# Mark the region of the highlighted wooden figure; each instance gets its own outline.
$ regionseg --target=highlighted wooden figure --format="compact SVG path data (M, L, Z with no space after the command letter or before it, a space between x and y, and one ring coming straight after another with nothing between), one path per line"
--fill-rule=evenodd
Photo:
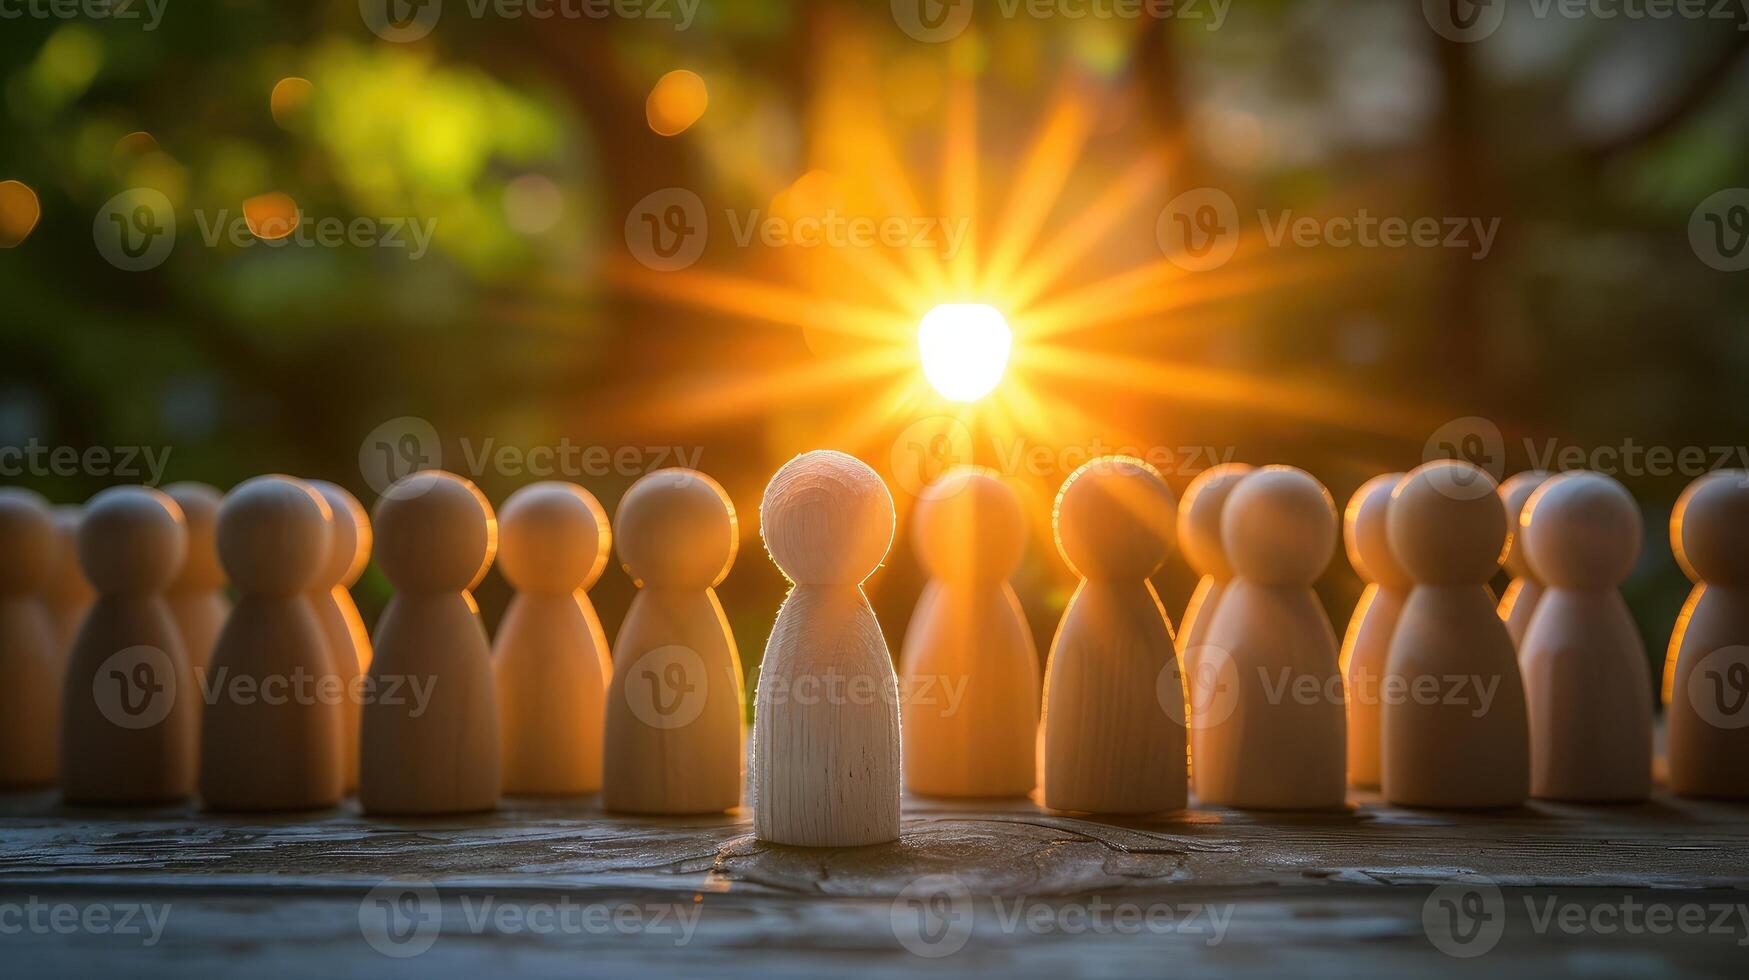
M413 473L390 487L373 510L377 561L396 591L377 626L367 680L374 695L362 706L359 800L366 813L414 815L482 811L495 807L500 791L499 721L490 646L470 590L489 566L497 547L497 526L492 507L473 483L445 471L429 470Z
M554 481L528 485L511 494L500 513L499 570L516 592L501 622L492 650L500 718L503 791L514 795L583 795L601 790L605 698L612 670L606 641L598 620L584 614L589 601L585 590L600 577L610 545L607 515L597 500L576 484Z
M736 557L740 533L734 509L724 490L707 475L686 469L664 469L644 476L627 491L615 514L614 537L622 564L639 589L614 640L616 667L608 696L603 805L620 812L667 814L718 813L740 803L744 756L741 669L736 645L714 587L726 577Z
M1229 496L1222 518L1223 541L1236 575L1224 593L1208 635L1203 668L1214 676L1214 696L1193 734L1197 794L1205 804L1259 809L1334 809L1344 806L1346 757L1342 683L1335 632L1311 586L1330 562L1337 542L1337 515L1329 492L1308 473L1288 466L1266 466L1245 477Z
M1500 485L1499 493L1506 509L1509 534L1504 564L1506 572L1513 577L1501 597L1497 610L1515 645L1522 649L1522 640L1532 614L1544 590L1544 585L1526 558L1526 549L1523 545L1521 520L1525 504L1536 489L1553 475L1547 471L1533 470L1513 475Z
M1346 690L1348 781L1356 788L1376 789L1380 781L1380 692L1390 641L1412 583L1388 545L1386 516L1391 493L1404 474L1390 472L1367 481L1351 497L1344 514L1344 539L1351 566L1366 584L1346 632L1339 657Z
M1670 521L1671 542L1679 563L1696 584L1670 639L1671 663L1667 717L1668 781L1672 791L1686 796L1728 799L1749 799L1749 636L1749 470L1716 471L1694 480L1679 498Z
M764 654L757 687L749 788L756 837L773 843L809 846L856 846L896 840L900 831L901 755L897 682L884 636L860 584L875 571L891 546L895 517L890 493L871 468L852 456L818 449L786 462L767 485L761 505L761 533L771 558L794 584L779 611Z
M1227 498L1240 479L1255 468L1242 462L1216 465L1201 472L1189 483L1177 517L1177 539L1188 565L1201 576L1188 603L1177 634L1177 646L1182 663L1190 718L1208 706L1211 698L1213 678L1202 673L1199 657L1221 596L1234 574L1221 539L1221 518Z
M70 656L72 644L85 614L95 599L95 591L85 577L78 558L77 535L82 509L75 505L54 506L52 513L58 539L54 567L47 580L43 593L55 639L58 668L63 671Z
M1143 814L1184 808L1188 797L1183 683L1170 622L1148 578L1165 561L1174 541L1175 506L1171 491L1155 469L1131 457L1101 457L1071 473L1056 499L1053 520L1060 554L1082 581L1064 612L1047 660L1042 725L1042 801L1055 810L1118 814Z
M326 637L307 596L325 570L332 542L332 512L314 488L291 477L272 475L252 478L232 489L218 509L215 534L219 557L240 598L218 637L207 673L213 691L202 717L200 793L206 807L216 810L290 810L333 806L343 794L343 692L333 683L333 664Z
M369 635L350 591L368 564L373 539L368 515L355 497L339 485L324 481L307 481L331 510L330 546L324 566L308 596L324 636L333 674L338 678L341 691L341 744L343 787L349 792L356 789L358 777L359 739L363 693L361 678L372 660Z
M1542 798L1580 802L1636 801L1650 796L1652 763L1652 685L1643 641L1618 588L1639 555L1643 527L1637 502L1618 482L1603 474L1579 471L1553 477L1538 488L1523 509L1521 535L1531 563L1545 587L1518 651L1526 695L1531 739L1531 795Z
M1041 695L1037 654L1031 631L1008 579L1022 558L1027 529L1016 493L991 472L962 467L946 473L925 488L913 513L912 538L920 563L930 578L917 604L902 647L904 772L907 789L920 794L965 797L1026 796L1036 783L1036 749Z
M194 791L198 764L198 731L201 691L164 593L184 560L186 531L181 509L168 495L148 488L123 486L103 490L87 503L78 533L78 552L83 572L99 594L77 633L63 689L61 732L61 785L67 802L94 804L146 804L176 802Z
M50 510L33 492L0 488L0 788L9 789L51 784L56 779L63 661L41 593L53 574L61 545Z
M184 645L191 663L200 674L205 672L211 660L214 646L232 608L231 600L225 595L226 574L221 564L216 546L215 527L222 496L218 490L204 483L184 482L167 486L163 489L182 509L187 527L188 547L182 565L167 594L167 600L184 638Z
M1466 461L1441 460L1418 467L1396 485L1387 513L1388 536L1392 551L1415 584L1399 616L1386 661L1381 719L1381 788L1386 800L1401 805L1446 808L1508 807L1522 804L1529 787L1529 738L1524 695L1516 651L1486 584L1498 567L1507 532L1506 511L1490 475Z

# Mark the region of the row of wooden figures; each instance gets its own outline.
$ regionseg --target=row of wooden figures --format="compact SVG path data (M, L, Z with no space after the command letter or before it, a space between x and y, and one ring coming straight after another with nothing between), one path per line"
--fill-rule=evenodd
M1038 795L1053 810L1135 815L1185 807L1188 782L1205 804L1292 810L1343 806L1345 785L1379 789L1390 802L1431 807L1510 807L1529 795L1575 801L1638 800L1651 791L1651 723L1646 660L1617 588L1639 551L1640 512L1620 484L1598 473L1522 474L1497 487L1485 471L1449 460L1373 479L1354 495L1343 519L1349 559L1368 584L1341 647L1310 587L1334 554L1339 522L1328 490L1300 469L1229 464L1201 473L1178 508L1160 475L1136 459L1096 459L1065 481L1053 513L1059 551L1083 581L1061 619L1040 691L1033 640L1008 582L1025 546L1025 520L1014 492L989 471L955 469L930 486L913 512L913 542L929 579L903 644L900 681L861 584L887 556L896 523L890 494L872 469L844 453L817 451L794 458L771 479L760 508L761 537L791 582L760 667L747 792L758 836L785 844L847 846L896 838L901 784L920 794L975 797ZM743 740L740 659L713 590L733 564L738 538L734 508L714 480L691 470L663 470L633 485L613 518L580 486L542 482L515 492L498 515L470 481L434 470L411 475L386 492L371 516L341 487L275 475L248 480L224 496L199 484L105 490L80 510L54 510L26 491L0 491L0 786L59 784L69 802L133 805L199 796L214 810L302 809L332 805L354 787L367 813L426 814L490 809L501 794L602 794L607 809L635 813L718 813L741 803ZM1677 502L1671 540L1696 588L1671 640L1669 677L1669 783L1679 794L1749 797L1749 666L1749 601L1749 473L1721 472L1698 479ZM585 592L606 566L610 543L640 590L610 650ZM1202 578L1176 635L1149 582L1176 539ZM370 637L347 593L373 552L397 593ZM494 559L517 594L490 644L470 594ZM1497 607L1486 583L1504 557L1514 581Z

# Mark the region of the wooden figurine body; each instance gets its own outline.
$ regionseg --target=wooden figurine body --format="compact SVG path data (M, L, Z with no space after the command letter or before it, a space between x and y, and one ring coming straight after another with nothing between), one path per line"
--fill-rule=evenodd
M330 547L325 565L308 597L322 631L340 691L342 774L344 788L348 793L356 789L358 777L359 741L363 693L362 677L372 659L368 632L350 591L368 565L373 539L367 513L352 494L336 484L324 481L309 481L309 485L322 497L332 514Z
M50 785L56 778L63 660L40 592L54 573L61 543L49 509L34 494L9 488L0 490L0 790Z
M390 487L373 511L377 559L396 592L377 627L368 677L375 695L362 706L359 800L366 813L410 815L473 812L495 808L500 792L499 718L489 643L470 589L489 566L496 548L496 521L490 504L471 482L443 471L427 470L411 474ZM390 681L398 693L389 697Z
M1670 519L1670 537L1680 565L1696 585L1673 634L1667 718L1668 780L1671 790L1684 796L1725 799L1749 799L1749 628L1749 470L1712 472L1693 481L1680 497Z
M962 797L1026 796L1036 783L1036 751L1041 693L1037 655L1030 629L1008 580L1022 556L1027 528L1015 492L989 472L962 468L950 470L925 489L913 513L913 542L922 566L931 577L915 609L900 653L905 787L919 794Z
M492 659L499 705L503 791L511 795L579 795L597 792L602 786L604 709L611 662L599 622L583 613L589 602L586 592L603 570L611 541L605 512L593 495L573 484L554 481L527 485L509 496L500 514L499 569L515 590L494 642Z
M616 668L607 700L603 802L609 811L661 814L718 813L740 805L744 755L741 668L735 641L714 590L734 563L740 538L734 508L722 488L704 473L667 468L644 476L626 492L615 515L614 536L623 567L639 587L614 642Z
M1333 556L1338 522L1329 492L1306 472L1286 466L1268 466L1247 475L1231 493L1222 517L1223 542L1236 574L1222 598L1206 640L1205 667L1233 692L1215 705L1192 733L1197 795L1206 804L1258 809L1337 809L1345 804L1346 750L1342 682L1334 629L1311 587Z
M81 508L72 504L53 507L52 514L58 539L54 567L48 578L43 594L54 636L58 671L64 671L70 655L73 642L82 620L95 598L95 592L85 577L78 558L77 537Z
M75 639L62 693L61 732L61 783L65 800L81 804L157 804L183 800L193 792L198 764L199 683L183 648L181 635L164 595L181 563L186 545L184 518L176 502L158 490L125 486L102 491L88 502L79 528L77 549L83 571L98 593Z
M1234 574L1221 539L1221 515L1230 492L1254 467L1241 463L1227 463L1205 469L1190 482L1177 517L1177 542L1189 566L1201 576L1184 612L1176 637L1187 694L1187 708L1192 727L1197 713L1208 708L1214 694L1213 679L1201 669L1201 652L1222 594Z
M1380 690L1392 635L1412 583L1389 548L1386 517L1391 493L1404 474L1390 472L1367 481L1352 497L1344 513L1345 544L1351 565L1366 584L1345 635L1339 659L1345 683L1347 730L1347 764L1349 785L1374 790L1380 782Z
M1386 517L1391 549L1415 584L1399 616L1386 661L1381 719L1381 788L1386 800L1399 805L1445 808L1507 807L1522 804L1529 787L1529 738L1523 687L1514 646L1485 583L1498 567L1507 531L1505 509L1488 474L1469 463L1449 460L1423 464L1396 485Z
M1652 688L1643 641L1618 588L1639 554L1642 526L1638 504L1618 482L1602 474L1579 471L1555 476L1538 487L1524 508L1520 532L1530 560L1545 588L1519 648L1531 738L1531 795L1542 798L1579 802L1638 801L1650 796L1652 772Z
M1508 520L1508 540L1504 563L1506 571L1512 578L1500 599L1497 612L1506 625L1516 648L1522 649L1523 637L1535 608L1543 593L1544 587L1540 577L1528 562L1522 540L1521 519L1525 505L1534 491L1553 475L1547 471L1533 470L1514 475L1500 485L1499 493L1505 507Z
M253 478L232 489L218 509L215 533L218 556L241 596L215 643L207 674L212 692L202 718L200 794L208 809L238 811L307 809L333 806L343 794L342 691L335 686L331 654L307 595L324 572L332 542L332 512L314 488L290 477L272 475Z
M1148 577L1165 561L1174 541L1175 507L1171 491L1153 467L1130 457L1101 457L1072 472L1056 498L1054 520L1059 553L1082 581L1065 609L1048 655L1042 711L1042 802L1053 810L1118 814L1143 814L1184 808L1188 796L1183 682L1171 625Z
M203 483L185 482L166 486L163 491L182 507L187 529L188 546L183 563L166 596L172 612L183 634L184 646L190 661L199 674L204 674L210 662L216 641L232 608L231 600L225 594L226 576L217 552L215 529L221 494L214 488Z
M897 681L881 628L860 584L875 571L889 549L894 531L894 506L886 488L868 465L843 453L819 449L793 458L774 475L761 500L761 533L771 558L794 584L779 611L765 651L758 682L748 790L758 839L780 844L832 847L867 845L896 840L900 833L901 751Z

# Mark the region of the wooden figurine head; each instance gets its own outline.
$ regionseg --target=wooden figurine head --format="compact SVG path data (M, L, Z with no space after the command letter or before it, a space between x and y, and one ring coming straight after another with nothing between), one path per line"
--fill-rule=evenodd
M51 511L35 493L12 488L0 489L0 594L12 595L35 592L42 588L56 568L61 546Z
M788 462L773 476L763 495L760 514L762 538L773 561L796 585L858 585L877 569L890 547L895 529L895 510L889 491L871 468L852 456L832 450L817 450L801 454Z
M614 534L622 565L639 587L649 586L700 589L715 587L726 577L737 555L739 540L738 523L733 504L719 484L707 475L689 469L671 468L653 472L639 479L622 498L614 518Z
M1506 479L1499 487L1499 493L1506 510L1509 534L1505 552L1504 567L1506 572L1514 578L1519 578L1534 574L1525 557L1525 549L1520 546L1519 539L1522 528L1520 522L1525 505L1534 491L1554 474L1543 470L1532 470L1519 473Z
M454 592L472 589L490 566L497 549L498 526L490 503L471 481L441 470L424 470L406 476L392 485L378 502L373 513L377 559L390 582L397 590L413 592Z
M1727 586L1749 585L1749 470L1720 470L1702 476L1690 483L1678 499L1670 519L1670 540L1678 562L1692 581Z
M183 562L171 586L173 592L206 592L223 588L226 583L226 574L220 562L216 546L216 519L223 495L214 487L199 482L181 482L165 486L163 491L176 502L183 512L187 534L187 548Z
M1614 588L1626 577L1639 554L1643 529L1641 513L1636 501L1619 482L1599 472L1573 471L1550 478L1532 494L1521 513L1521 534L1529 562L1544 583L1557 588L1590 589Z
M330 552L332 513L323 498L305 482L281 474L249 478L226 495L218 509L215 531L218 557L230 579L241 592L272 596L292 596L311 591L322 574Z
M1068 477L1057 497L1052 517L1059 551L1076 574L1087 579L1144 579L1160 568L1175 542L1176 506L1172 492L1156 469L1133 457L1108 456L1087 462Z
M107 594L147 594L165 591L182 564L187 547L185 519L180 508L173 499L158 490L137 486L116 486L100 492L87 503L77 536L77 548L84 575L97 591Z
M1395 592L1405 592L1414 584L1389 547L1386 519L1392 491L1405 474L1393 472L1374 477L1361 486L1350 499L1344 513L1344 540L1350 564L1361 578Z
M1221 515L1231 491L1243 477L1255 470L1251 465L1242 463L1225 463L1203 470L1189 484L1178 512L1177 525L1178 544L1191 568L1199 574L1213 576L1218 580L1231 578L1233 570L1221 538Z
M369 563L373 540L369 517L362 505L351 493L338 485L327 481L306 481L325 501L332 514L330 551L319 581L321 588L349 587L356 583Z
M941 475L923 491L913 513L912 542L924 571L933 578L957 582L998 582L1007 580L1021 561L1025 548L1027 529L1017 494L992 471L969 467L956 467Z
M1432 585L1484 585L1499 567L1507 537L1507 514L1491 474L1466 461L1442 460L1422 464L1403 478L1393 491L1387 515L1389 545L1401 565L1417 583ZM1487 492L1471 492L1470 488L1485 487ZM1467 488L1455 493L1453 488Z
M1244 477L1232 491L1222 513L1222 536L1228 557L1237 575L1260 585L1310 587L1329 564L1336 546L1338 521L1334 501L1325 486L1304 471L1287 465L1265 466Z
M605 511L594 497L578 485L566 482L550 481L528 485L514 492L505 502L499 518L498 566L507 581L518 591L568 594L593 584L603 568L611 540Z

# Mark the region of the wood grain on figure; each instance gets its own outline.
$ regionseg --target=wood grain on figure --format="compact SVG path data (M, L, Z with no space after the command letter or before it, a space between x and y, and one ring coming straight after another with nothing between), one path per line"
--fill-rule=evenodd
M707 475L686 469L664 469L644 476L626 492L614 517L614 537L622 565L639 589L614 640L615 671L608 697L603 802L610 811L664 814L717 813L736 807L740 803L745 745L741 669L737 648L715 590L734 564L740 538L735 510L723 489Z
M366 813L410 815L471 812L493 809L500 795L499 719L489 642L470 589L490 565L497 546L497 525L492 508L473 482L447 472L428 470L409 475L390 487L373 510L377 562L396 591L372 636L373 658L367 675L372 693L362 708L359 800Z
M1400 613L1386 662L1381 719L1381 789L1387 800L1400 805L1445 808L1483 808L1521 805L1529 789L1529 739L1523 686L1513 644L1486 584L1499 566L1507 532L1506 512L1492 476L1468 462L1446 460L1427 463L1408 474L1395 488L1386 517L1392 552L1415 583Z
M58 541L55 551L54 567L47 580L43 594L55 639L58 669L63 671L70 656L73 642L83 618L95 599L95 591L85 577L78 558L77 533L83 509L75 505L60 505L51 509Z
M837 451L817 450L794 457L773 476L761 500L761 535L771 558L793 584L767 642L757 687L748 792L754 813L754 834L763 841L802 846L856 846L896 840L900 831L901 753L897 680L880 626L860 584L879 567L893 539L895 516L890 493L873 470L855 458Z
M1545 588L1519 647L1531 739L1531 795L1542 798L1579 802L1637 801L1651 794L1653 689L1644 644L1619 588L1639 555L1643 527L1638 504L1618 482L1600 473L1580 471L1553 476L1535 491L1522 511L1520 535L1529 560Z
M1184 808L1187 800L1185 709L1183 680L1170 621L1148 577L1159 569L1171 550L1175 533L1175 504L1170 489L1152 466L1131 457L1101 457L1070 474L1056 498L1053 519L1059 552L1081 582L1065 609L1048 656L1043 697L1041 778L1043 805L1056 810L1117 814L1143 814Z
M1693 481L1679 498L1670 520L1671 544L1680 564L1695 586L1671 636L1667 725L1668 779L1671 790L1686 796L1727 799L1749 799L1749 471L1733 470L1710 473Z
M1026 796L1036 783L1036 749L1041 694L1038 657L1031 632L1009 580L1023 554L1028 529L1015 492L992 472L961 467L949 471L925 488L913 510L912 539L920 564L929 578L914 612L900 653L905 786L915 793L955 797Z
M1201 652L1220 597L1233 575L1221 538L1221 517L1227 498L1240 479L1255 468L1242 462L1215 465L1201 472L1189 483L1177 517L1177 542L1189 566L1201 576L1185 609L1176 637L1186 689L1188 718L1193 718L1209 704L1213 679L1201 671Z
M0 790L52 784L58 771L59 718L63 662L42 594L55 571L61 544L50 509L33 493L9 488L0 489Z
M77 633L62 692L61 735L62 791L67 802L87 804L146 804L176 802L194 791L198 764L198 727L202 693L164 594L184 559L187 532L180 507L166 494L143 487L124 486L104 490L87 502L76 542L82 570L99 594Z
M1386 516L1392 491L1405 473L1387 473L1367 481L1354 493L1344 512L1344 541L1351 566L1366 584L1344 637L1339 657L1346 693L1348 783L1353 787L1377 789L1380 779L1380 689L1392 634L1412 583L1389 547Z
M1545 586L1526 558L1521 538L1521 519L1524 507L1533 492L1554 474L1547 471L1533 470L1520 473L1508 478L1500 485L1499 493L1505 507L1508 521L1508 535L1504 563L1505 570L1512 578L1501 597L1497 611L1516 647L1521 647L1524 633Z
M358 777L359 733L364 692L361 680L372 659L368 632L350 591L368 565L372 544L372 533L367 512L352 494L336 484L324 481L306 481L326 502L332 515L330 545L322 573L316 578L308 598L322 630L334 673L341 687L342 775L344 788L348 793L356 789Z
M1224 592L1207 637L1203 668L1216 678L1209 710L1196 718L1193 736L1197 795L1204 803L1258 809L1337 809L1345 804L1346 744L1339 653L1333 627L1311 587L1334 555L1338 530L1334 502L1322 484L1301 469L1271 465L1246 476L1233 490L1222 513L1223 542L1236 575Z
M182 509L187 529L188 545L183 563L165 596L182 633L189 662L203 675L210 662L214 646L232 608L232 602L223 591L228 583L216 549L215 527L222 496L214 487L202 483L185 482L167 485L164 490Z
M600 577L611 544L606 512L592 495L575 484L552 481L527 485L508 497L499 515L498 568L515 592L500 624L492 649L501 731L502 789L507 794L581 796L601 789L605 701L612 668L606 640L598 621L584 612L589 603L586 589Z
M214 531L218 557L240 598L218 637L206 672L211 693L202 716L200 794L208 809L241 811L306 809L333 806L343 794L343 689L338 683L326 637L307 596L324 572L332 546L332 511L312 486L288 476L270 475L252 478L232 489L219 507Z

